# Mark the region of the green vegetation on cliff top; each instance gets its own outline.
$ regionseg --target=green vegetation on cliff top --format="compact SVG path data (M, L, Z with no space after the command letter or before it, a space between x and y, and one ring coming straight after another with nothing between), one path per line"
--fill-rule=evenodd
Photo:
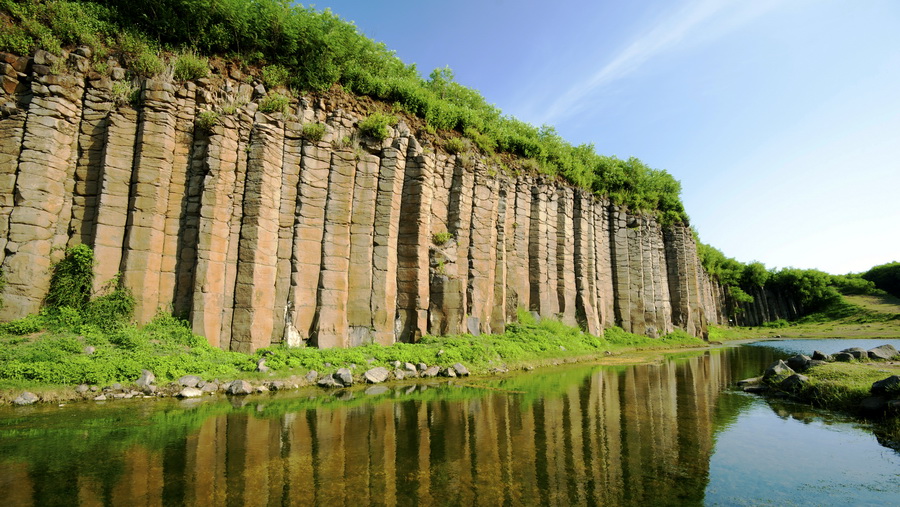
M174 61L174 74L187 79L203 76L202 57L219 56L246 68L261 68L263 81L269 86L287 86L293 90L323 92L337 84L354 93L392 104L394 109L423 118L430 131L454 131L465 136L487 156L502 152L519 158L512 169L532 168L547 176L560 178L632 210L654 212L664 224L688 221L680 197L680 183L665 171L652 169L636 158L625 160L596 154L593 144L573 146L561 138L552 126L536 127L504 114L477 91L457 83L450 68L436 69L425 79L414 65L407 65L383 44L371 40L329 10L320 11L281 0L159 0L151 2L130 0L0 0L0 49L26 55L39 48L59 54L63 47L91 46L94 70L108 69L108 58L114 58L139 75L148 76L165 71L168 53Z

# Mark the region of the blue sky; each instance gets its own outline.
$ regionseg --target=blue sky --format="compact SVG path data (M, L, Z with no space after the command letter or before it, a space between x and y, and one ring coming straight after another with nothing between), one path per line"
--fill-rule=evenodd
M574 1L491 0L419 1L332 0L313 3L317 9L329 8L371 38L386 43L405 63L416 63L425 77L434 68L450 65L458 82L478 90L505 113L536 125L551 124L572 144L594 143L598 153L624 157L635 156L654 168L667 170L682 183L685 206L703 241L744 262L758 260L770 267L816 268L833 273L859 272L900 257L900 0L716 0Z

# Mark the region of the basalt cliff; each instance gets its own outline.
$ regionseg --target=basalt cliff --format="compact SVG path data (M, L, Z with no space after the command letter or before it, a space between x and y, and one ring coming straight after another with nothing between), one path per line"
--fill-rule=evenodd
M76 51L58 58L39 50L32 59L0 54L0 260L6 282L0 321L38 312L49 286L52 264L71 246L84 243L95 249L97 288L117 278L137 297L136 320L145 323L161 310L183 316L213 345L245 352L280 342L335 347L417 340L425 334L500 333L521 308L570 323L596 334L611 325L654 337L680 328L695 336L706 336L707 323L722 322L723 295L701 268L690 228L682 223L663 227L650 215L636 213L557 181L504 169L475 153L454 154L402 119L383 142L360 135L357 125L372 104L335 94L295 98L284 112L264 114L258 104L267 91L237 70L222 68L206 79L177 83L170 78L132 79L117 67L102 75L89 69L88 59ZM323 123L325 134L317 140L305 134L304 124ZM203 111L216 112L216 121L200 126L197 121ZM122 90L136 89L135 101L122 100Z

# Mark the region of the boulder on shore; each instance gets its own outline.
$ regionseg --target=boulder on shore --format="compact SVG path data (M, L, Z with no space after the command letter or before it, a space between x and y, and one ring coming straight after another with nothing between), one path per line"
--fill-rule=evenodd
M868 354L866 350L860 347L853 347L842 350L841 353L847 353L852 355L856 359L862 360L868 358Z
M374 384L381 383L387 380L389 376L389 372L386 368L382 367L377 367L369 370L364 373L364 377L367 382Z
M766 381L774 377L794 375L795 371L788 366L784 361L780 360L768 367L765 371L763 376L763 380Z
M867 351L868 356L873 359L885 360L889 360L900 354L895 347L889 344L885 344L874 348Z
M900 395L900 376L896 375L891 376L873 383L870 389L871 394L878 396L879 395L893 394Z
M135 385L140 388L144 388L154 383L156 379L155 375L151 371L144 369L142 369L140 377L135 381Z
M37 402L39 399L35 394L28 391L23 391L13 402L14 404L19 405L29 405Z
M808 356L802 354L798 354L791 357L786 362L789 367L795 371L804 371L808 368L811 358Z
M228 384L225 390L226 394L237 395L245 395L250 394L254 391L250 383L244 380L235 380Z

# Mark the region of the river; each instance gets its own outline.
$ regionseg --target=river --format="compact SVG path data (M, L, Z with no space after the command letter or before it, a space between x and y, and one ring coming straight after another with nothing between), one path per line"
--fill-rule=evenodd
M627 366L582 365L547 369L495 379L458 379L334 392L316 390L204 400L124 400L115 402L0 408L0 494L5 507L23 505L567 505L894 505L900 502L900 453L880 445L867 425L795 404L770 401L734 390L734 381L759 374L766 365L795 351L812 352L810 345L830 353L860 341L795 341L759 343L670 356L658 364ZM863 347L892 343L900 349L900 340L878 340Z

